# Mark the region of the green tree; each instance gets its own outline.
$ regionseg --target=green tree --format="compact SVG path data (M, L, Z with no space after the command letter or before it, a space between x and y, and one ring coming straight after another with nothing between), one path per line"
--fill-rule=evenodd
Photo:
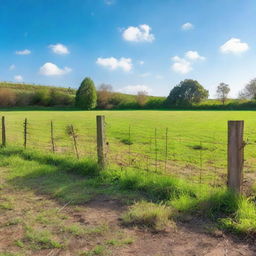
M97 97L96 90L94 84L94 83L91 79L87 77L82 82L79 88L76 93L76 100L75 98L76 106L78 107L89 110L94 108L96 107Z
M175 105L190 105L194 103L198 103L203 100L208 98L209 94L209 93L198 81L190 79L185 79L187 80L182 81L171 90L169 95L167 98L166 102L168 106Z
M229 85L224 83L220 83L217 88L217 96L224 106L226 99L227 101L228 95L230 91Z
M256 78L255 78L251 80L239 94L239 98L244 99L254 99L255 101L256 97Z

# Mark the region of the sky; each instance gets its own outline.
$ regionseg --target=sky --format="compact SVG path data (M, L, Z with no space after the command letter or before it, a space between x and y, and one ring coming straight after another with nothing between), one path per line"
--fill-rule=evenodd
M150 95L167 96L172 88L184 79L196 79L209 91L211 99L216 96L216 87L221 82L229 84L231 89L230 97L237 97L239 91L252 79L256 77L256 0L251 0L0 0L0 81L6 81L30 83L77 88L85 77L91 77L97 87L102 83L111 84L115 91L135 94L139 91L147 91Z

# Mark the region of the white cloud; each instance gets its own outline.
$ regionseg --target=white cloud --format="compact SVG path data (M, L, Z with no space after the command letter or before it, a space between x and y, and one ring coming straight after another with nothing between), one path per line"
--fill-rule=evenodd
M145 24L141 25L140 25L137 27L131 26L124 30L122 35L124 39L128 41L139 42L150 42L154 41L155 37L151 32L151 29L149 25Z
M220 50L221 52L226 54L229 53L237 54L242 53L248 50L249 49L249 45L247 43L243 42L238 38L231 38L231 39L224 43L220 48Z
M51 48L53 52L60 55L64 55L69 54L69 50L68 49L65 45L59 43L54 45L49 45L49 48Z
M110 58L98 58L96 62L97 64L110 69L111 70L115 70L119 68L126 72L129 72L132 68L132 59L128 58L123 58L117 59L113 57L108 57Z
M141 65L144 65L145 62L141 60L142 61L137 62Z
M188 59L193 60L205 60L205 57L198 55L200 54L196 51L187 51L185 55Z
M18 55L27 55L31 54L31 51L27 49L23 50L17 51L15 53Z
M68 67L64 67L63 69L60 68L56 65L52 63L48 62L49 63L45 63L42 67L41 66L39 71L40 73L41 74L47 76L54 76L63 75L68 73L72 71L72 69Z
M181 26L182 31L183 30L190 30L194 28L194 25L189 22L185 23Z
M15 69L17 67L13 64L11 65L10 65L9 69L10 71Z
M152 93L152 89L150 88L146 85L131 85L124 87L118 90L120 92L130 94L136 94L141 91L143 91L147 93L148 94Z
M174 63L172 65L172 70L178 73L182 74L186 74L188 73L193 69L190 62L183 58L177 57L179 56L174 56L172 59L172 60Z
M23 77L20 75L16 75L15 77L14 75L14 80L18 82L22 82L23 81Z

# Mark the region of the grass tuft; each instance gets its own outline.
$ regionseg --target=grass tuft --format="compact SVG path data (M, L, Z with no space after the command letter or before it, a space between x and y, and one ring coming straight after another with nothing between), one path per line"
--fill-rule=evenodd
M132 206L130 208L122 217L122 220L124 224L131 225L137 225L142 227L146 227L154 231L163 231L170 225L170 221L169 219L171 215L171 209L164 205L151 203L149 202L142 201L136 203Z

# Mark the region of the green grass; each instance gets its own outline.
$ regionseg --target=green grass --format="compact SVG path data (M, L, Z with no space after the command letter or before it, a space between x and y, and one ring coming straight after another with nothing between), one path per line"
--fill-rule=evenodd
M142 201L131 206L129 210L122 216L122 220L124 224L136 225L149 228L150 229L154 231L162 231L164 230L170 225L171 209L165 205L161 204L156 204L148 202Z
M249 142L245 149L245 176L254 179L256 175L255 171L256 160L254 156L256 136L255 129L256 117L253 111L75 111L1 111L0 115L5 115L7 131L7 145L23 146L23 127L24 117L28 118L28 136L27 147L47 152L51 151L50 128L50 121L53 119L55 143L57 154L64 154L71 157L75 156L73 141L66 133L66 126L72 124L77 131L77 143L80 157L96 158L96 123L95 116L103 114L106 118L106 133L108 145L108 157L110 165L121 166L131 166L138 169L160 171L166 170L167 173L175 173L176 176L189 179L190 181L222 185L226 183L222 176L226 173L227 151L227 120L245 120L245 140ZM167 155L166 151L166 128L168 128ZM129 139L129 125L132 129ZM155 141L155 128L157 128L156 133Z
M145 200L134 204L124 216L124 221L127 223L149 226L156 230L161 229L171 219L179 218L188 214L209 218L217 224L220 228L244 235L256 235L256 207L254 202L254 198L247 198L233 194L224 188L213 188L208 185L198 184L192 184L188 181L164 174L130 168L113 170L114 169L107 169L101 172L95 172L93 168L97 165L91 160L77 160L73 158L51 154L44 154L39 152L8 147L10 148L0 149L0 165L8 170L4 176L7 180L7 182L17 189L29 189L38 193L47 194L65 203L77 205L85 202L98 195L108 195L116 198L128 200L126 202ZM61 245L49 236L51 235L44 233L38 237L34 232L28 229L28 240L35 246L57 247ZM79 236L86 234L99 234L105 230L100 227L94 227L92 230L88 229L83 229L79 226L69 226L66 231ZM49 218L54 212L47 212L47 213L35 216L36 220L42 223L48 223ZM43 241L36 241L43 237Z

